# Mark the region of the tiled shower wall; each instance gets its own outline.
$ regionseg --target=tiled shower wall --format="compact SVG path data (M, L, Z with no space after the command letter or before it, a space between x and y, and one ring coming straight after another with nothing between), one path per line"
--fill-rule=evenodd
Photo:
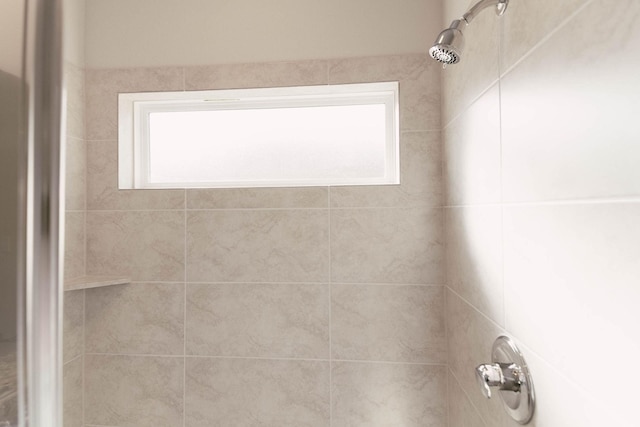
M84 423L88 426L273 426L446 426L446 343L444 319L444 258L440 132L440 68L424 55L397 56L277 63L162 68L88 69L86 74L88 162L87 195L87 274L124 275L133 278L132 284L86 290L85 390ZM348 83L398 80L401 86L401 186L371 187L117 191L117 92L170 91Z
M65 0L63 9L64 75L64 82L66 93L65 197L65 227L64 278L69 279L85 275L86 217L86 146L85 121L84 18L85 11L84 0ZM84 325L84 290L64 292L63 347L63 418L65 427L83 427L83 403Z
M85 108L84 87L85 76L83 67L67 60L64 75L67 94L66 182L66 192L64 275L65 279L83 276L85 272L85 255L86 151L84 112ZM64 292L63 355L64 400L63 405L64 411L63 415L65 427L82 427L83 369L83 336L84 290Z
M606 369L634 365L640 358L640 287L637 282L640 275L640 129L638 125L640 87L640 5L637 1L573 0L569 1L513 0L501 20L486 12L470 25L465 34L467 44L462 63L444 71L443 104L447 262L447 310L449 346L449 398L451 427L517 426L505 415L499 399L485 400L473 379L474 365L489 361L492 341L504 332L516 338L531 368L539 402L531 425L542 427L637 426L638 369L625 370L624 380L613 385ZM467 7L466 0L445 2L446 17L452 19Z

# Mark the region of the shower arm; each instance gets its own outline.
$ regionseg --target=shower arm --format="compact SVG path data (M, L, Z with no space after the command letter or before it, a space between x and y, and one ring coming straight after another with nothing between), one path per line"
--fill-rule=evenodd
M483 10L489 7L496 6L496 13L499 17L504 13L506 9L508 4L508 0L480 0L467 11L460 19L460 21L464 21L467 25Z
M507 7L509 0L481 0L476 3L461 17L453 21L450 26L441 32L433 45L429 50L430 57L442 63L444 68L449 64L455 64L459 62L461 53L464 46L464 40L463 31L478 14L483 10L489 7L495 7L496 14L499 16L503 15Z

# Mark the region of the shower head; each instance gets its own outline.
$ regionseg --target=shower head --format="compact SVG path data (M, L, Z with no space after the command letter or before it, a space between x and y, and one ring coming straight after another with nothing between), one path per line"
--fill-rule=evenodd
M433 46L429 49L429 53L432 58L444 64L444 66L451 64L455 64L459 62L464 44L464 36L462 31L477 15L481 11L490 6L495 6L497 15L500 16L505 12L509 0L480 0L465 13L460 19L454 20L450 26L439 34Z
M446 65L455 64L459 62L464 43L464 36L459 27L463 24L462 20L457 20L452 23L450 27L441 32L438 36L433 46L429 49L429 53L432 58Z

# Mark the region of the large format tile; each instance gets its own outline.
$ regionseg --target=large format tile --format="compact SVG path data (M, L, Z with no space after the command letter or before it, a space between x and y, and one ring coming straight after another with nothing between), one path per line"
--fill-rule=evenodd
M491 86L499 77L499 49L500 19L491 11L486 11L476 17L468 27L464 29L465 46L461 54L461 59L459 63L447 67L442 74L442 122L445 127L458 115L466 109L480 94ZM464 6L458 10L456 17L460 17L466 10ZM446 26L451 24L447 21Z
M617 365L628 366L640 359L640 344L638 328L640 321L640 287L636 284L640 272L640 256L637 249L640 244L640 203L609 203L605 204L574 204L512 207L504 209L505 273L505 291L506 325L509 330L567 377L604 404L631 418L634 414L635 391L634 384L640 381L640 373L633 369L625 373L625 381L617 386L615 394L602 393L610 384L606 376L584 376L593 367L610 365L613 351Z
M83 427L83 362L82 357L79 357L63 366L63 423L64 427Z
M81 276L85 274L85 212L65 212L65 232L64 241L65 245L64 252L64 278L73 278Z
M186 368L185 427L233 426L238 427L252 426L293 427L326 427L329 423L329 366L328 362L246 359L188 358Z
M497 84L479 99L467 110L445 129L443 134L444 158L444 174L446 186L446 205L453 205L487 203L496 203L501 201L501 155L500 92Z
M200 90L246 88L282 87L289 86L299 86L327 84L327 61L311 60L309 61L260 63L240 64L223 64L207 66L197 66L185 68L185 76L186 90Z
M328 278L329 263L328 246L328 212L324 210L276 210L246 211L188 211L187 222L187 275L189 281L206 282L326 282Z
M541 359L537 355L521 345L521 350L525 352L526 361L531 373L536 395L536 407L533 418L528 426L535 427L563 427L570 426L593 427L609 426L632 427L637 425L637 417L634 411L621 411L619 406L607 408L603 398L603 393L591 394L565 377L562 371ZM503 427L516 427L521 426L507 417ZM624 419L624 412L630 417Z
M331 211L331 237L332 281L336 282L428 284L443 284L443 262L442 209L433 208L407 208L405 209L343 209Z
M329 84L362 83L388 81L398 81L400 93L400 127L401 131L418 130L440 130L440 74L439 65L425 54L416 55L379 56L375 57L336 59L329 62Z
M172 355L183 354L184 348L184 284L156 283L133 283L129 284L92 289L86 291L86 352L91 353L114 353L137 354Z
M184 362L183 358L135 356L90 355L85 355L85 422L89 425L94 424L104 426L137 427L180 426L183 422L183 402Z
M87 212L87 273L94 275L122 275L136 281L180 281L184 279L184 212L159 211L133 212L113 211L109 212Z
M498 206L473 206L475 207L452 208L445 209L445 238L447 247L446 254L447 283L449 287L497 323L504 326L504 306L502 228L502 208Z
M441 136L440 132L405 132L400 134L400 185L362 186L337 186L331 188L331 207L394 207L417 206L442 206L442 171Z
M299 187L297 188L250 188L202 189L187 189L187 209L249 209L272 208L328 208L328 187Z
M337 427L445 427L447 423L446 418L446 368L442 366L364 363L335 362L332 369L332 426Z
M466 394L459 385L453 375L449 372L448 379L448 395L447 399L448 405L448 417L449 427L486 427L486 425L471 403Z
M586 198L640 196L640 150L637 143L640 136L640 123L637 119L640 93L637 77L640 73L640 4L633 0L611 2L599 0L590 3L562 27L504 78L502 83L503 173L504 196L506 201L530 201Z
M444 319L444 305L443 290L441 286L381 285L332 284L332 356L337 359L406 362L419 362L446 363L446 343Z
M486 399L479 389L475 375L475 367L480 364L490 362L492 346L494 341L498 336L503 335L504 331L473 308L449 290L447 297L447 322L449 367L459 382L460 387L466 392L473 405L488 426L504 426L508 417L502 406L502 401L498 399Z
M159 68L100 69L87 69L85 73L86 77L86 135L88 140L116 140L118 135L118 93L158 91L180 91L184 89L183 69L179 67L163 67Z
M188 284L187 297L186 352L192 355L266 357L328 358L329 352L329 297L328 286L323 284Z
M503 18L503 31L501 51L501 71L504 72L545 37L556 28L582 5L586 4L590 0L566 0L562 1L550 0L522 0L510 2L506 13Z
M455 295L448 293L448 319L450 366L456 378L450 377L449 401L450 427L470 426L515 427L520 425L509 417L503 407L501 399L486 399L481 392L475 379L475 366L489 361L493 340L504 332ZM603 399L604 395L589 393L565 376L562 367L552 365L542 359L521 342L515 339L523 353L532 376L536 397L536 407L533 418L529 424L533 427L555 427L576 426L595 427L604 425L631 426L631 418L625 418L619 408L607 408L607 399ZM531 317L527 320L531 323Z
M63 359L65 363L83 354L84 352L84 291L82 290L64 292L63 334Z
M138 209L142 210L155 209L184 209L185 203L185 191L181 189L118 190L118 144L117 141L88 141L87 152L88 175L87 180L87 210L133 210Z

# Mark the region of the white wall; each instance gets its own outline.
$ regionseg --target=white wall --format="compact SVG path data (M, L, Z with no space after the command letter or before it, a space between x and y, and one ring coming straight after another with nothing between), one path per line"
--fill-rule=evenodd
M63 33L64 53L65 60L70 62L75 65L80 67L84 66L85 60L85 0L64 0L63 5L63 23L64 29Z
M492 340L504 332L517 340L531 368L539 405L531 425L541 427L566 427L637 426L638 370L632 368L640 358L640 167L640 128L637 116L640 111L640 3L634 0L609 1L603 0L512 0L503 19L486 12L466 30L467 45L461 63L444 72L444 94L447 268L450 387L450 427L504 427L517 425L506 417L499 399L485 400L475 383L473 369L477 364L489 361ZM447 9L446 17L463 13L465 0Z
M87 67L94 68L182 65L180 66L231 63L247 63L349 57L426 52L437 31L441 18L440 0L237 0L87 0Z

